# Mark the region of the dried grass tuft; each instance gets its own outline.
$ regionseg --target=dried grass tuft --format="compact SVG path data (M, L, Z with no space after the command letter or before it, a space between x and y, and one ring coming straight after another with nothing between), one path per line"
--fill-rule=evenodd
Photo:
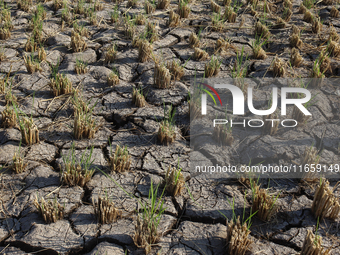
M256 215L258 218L264 221L269 221L270 219L276 211L277 210L277 206L275 206L277 197L269 195L266 189L260 189L260 186L256 184L254 180L252 180L251 186L253 194L252 195L252 210L253 212L257 212Z
M336 7L332 6L332 8L330 12L330 17L337 18L339 17L339 11Z
M40 142L39 137L39 131L36 125L35 125L32 117L28 118L29 117L24 117L23 119L19 121L20 130L22 137L23 144L24 143L28 145L32 145Z
M213 77L211 76L215 76L219 73L221 64L222 61L217 58L219 57L216 57L212 56L210 61L209 62L205 64L205 70L204 74L206 78Z
M142 40L140 40L138 50L138 57L139 61L143 63L150 59L152 59L153 48L152 44L150 44L148 40L144 39Z
M169 70L171 74L171 75L175 81L178 80L179 80L183 77L184 73L184 67L182 67L180 61L178 61L172 60L172 61L167 63L167 67Z
M250 238L248 237L250 233L250 229L249 231L246 223L242 224L241 224L240 220L240 216L238 216L237 220L235 223L232 219L229 223L227 221L227 238L226 238L228 254L245 254L248 250L252 242Z
M285 75L286 71L285 69L286 65L284 61L284 60L281 59L276 56L275 55L273 66L273 72L275 77L283 77Z
M157 7L157 9L166 9L168 8L170 4L170 0L158 0Z
M184 188L185 183L181 168L171 168L170 164L169 166L165 176L164 182L167 192L173 196L175 196L180 195L182 191Z
M169 23L168 21L169 27L176 27L180 25L180 16L172 10L170 10L169 15Z
M53 92L54 97L55 96L59 96L59 95L71 93L73 91L72 82L68 80L68 79L64 74L58 73L54 76L56 77L51 78L50 81L49 85Z
M228 6L227 6L225 10L225 12L223 16L223 18L229 22L230 23L234 23L236 22L237 14L232 7Z
M193 32L192 32L189 37L189 46L193 48L197 48L200 47L200 41L197 35Z
M210 1L211 11L213 12L220 13L221 9L221 6L217 4L214 0L212 0Z
M41 215L46 223L53 223L63 218L64 216L64 210L65 208L58 203L56 197L53 202L50 201L46 202L43 197L40 199L40 203L38 197L36 197L33 203L38 210Z
M158 88L164 89L170 87L171 75L169 69L164 65L166 64L160 64L157 62L155 63L154 76L154 85Z
M263 38L268 38L270 35L270 33L266 25L263 24L259 21L258 21L255 26L255 36Z
M300 48L302 47L303 43L301 39L300 40L300 35L298 34L293 33L289 39L291 47Z
M312 32L317 34L320 33L321 29L322 29L322 25L319 16L318 18L314 18L312 22Z
M232 132L232 130L225 125L217 125L214 127L213 134L212 134L215 141L224 146L231 146L234 140Z
M314 197L313 202L311 209L316 218L320 218L318 219L321 220L324 218L328 218L334 220L338 218L340 211L340 207L339 200L340 199L335 196L334 192L337 186L337 184L332 190L329 186L329 182L327 180L323 179L321 179L319 185L316 190Z
M11 128L16 126L17 124L17 117L15 112L13 108L12 108L8 105L6 105L6 109L1 112L2 118L2 120L1 127L6 128Z
M104 224L110 224L117 221L117 219L121 218L122 216L122 212L116 208L113 201L112 201L106 196L103 198L99 196L98 198L98 202L96 203L93 202L94 211L99 223Z
M194 49L193 59L197 61L203 61L209 58L209 54L205 51L201 49L197 48Z
M323 237L314 235L311 230L309 230L308 228L306 237L303 243L303 246L300 254L303 255L330 255L330 248L326 250L322 247L322 238Z
M314 19L314 15L308 10L306 10L304 14L303 21L310 23L312 23Z
M179 0L178 7L178 14L179 14L181 18L188 18L191 11L189 6L187 2L185 1L187 0Z
M290 62L292 66L298 67L303 63L303 59L299 52L300 51L296 48L293 48L291 52Z
M111 147L110 158L110 165L111 171L116 172L120 172L118 173L124 172L129 170L131 165L131 156L130 156L126 146L124 147L120 147L121 146L117 145L114 154Z
M87 44L80 34L74 31L72 31L71 38L71 42L70 47L72 48L73 52L81 52L86 50L87 46Z
M144 96L143 93L142 89L133 88L132 101L134 105L135 103L135 106L140 107L145 107L146 105L146 101Z

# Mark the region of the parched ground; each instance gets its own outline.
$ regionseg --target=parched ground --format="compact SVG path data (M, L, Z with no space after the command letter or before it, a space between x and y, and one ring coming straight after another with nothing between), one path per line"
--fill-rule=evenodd
M181 196L172 197L166 193L164 199L166 209L159 226L160 239L151 252L158 254L226 254L226 218L232 218L232 208L228 201L235 199L236 214L242 215L244 206L248 216L251 206L251 188L235 179L221 178L210 179L203 175L192 174L189 170L190 141L188 92L190 88L190 78L203 77L205 65L211 60L197 61L191 57L195 50L188 45L191 32L200 33L201 48L222 61L218 77L230 77L237 54L243 48L248 77L273 77L272 64L276 55L284 61L285 77L308 77L321 51L326 49L332 24L336 32L340 32L339 18L330 17L331 5L326 6L319 2L312 11L320 16L324 26L318 34L313 33L311 24L303 21L303 14L299 14L300 0L292 1L292 16L283 28L275 27L276 17L282 15L284 2L271 2L272 8L265 21L270 28L271 35L263 48L267 53L267 59L258 60L253 57L254 25L263 12L260 7L255 16L250 12L250 5L242 2L235 23L225 22L222 31L214 31L211 21L210 1L196 1L189 4L192 13L177 27L168 27L169 9L177 10L178 1L171 1L169 8L146 15L148 21L157 24L159 40L153 42L153 54L165 63L174 59L179 60L186 73L180 81L172 81L169 88L159 89L154 86L154 62L150 60L144 63L138 62L138 50L124 34L124 15L144 13L144 2L138 1L136 7L126 8L127 1L118 3L120 18L119 23L111 23L110 15L117 3L102 1L103 9L96 11L98 25L91 25L84 15L77 15L77 21L88 29L87 50L74 54L70 47L72 26L61 25L62 8L55 12L52 1L42 3L48 14L43 22L44 47L48 57L41 64L42 71L29 74L24 64L25 44L31 33L29 26L36 3L28 13L19 9L15 1L5 1L9 6L14 27L10 38L0 41L0 46L5 56L0 63L0 72L12 80L12 91L22 112L32 117L39 130L40 143L29 146L23 144L21 150L28 165L23 173L15 174L10 167L14 153L18 152L21 138L19 127L0 129L0 164L4 166L1 174L0 253L9 254L135 254L140 252L133 241L137 212L140 208L137 199L130 197L98 169L92 178L83 188L61 185L60 174L64 156L69 154L73 141L79 157L88 147L93 146L93 165L107 173L127 191L144 201L148 198L151 179L155 184L163 182L168 165L181 167L191 196L185 187ZM245 130L237 128L233 131L235 143L227 148L231 163L246 164L254 157L259 161L275 159L277 163L293 161L300 162L305 147L315 143L320 152L320 164L339 163L340 128L339 123L340 88L335 84L323 86L315 92L318 101L309 109L313 115L304 126L291 130L280 129L274 136L262 135L260 129L240 144L240 137L245 135ZM270 194L279 194L277 212L268 223L253 217L250 237L253 241L248 254L299 254L308 230L316 230L317 221L311 211L316 184L304 183L296 179L278 179L270 181ZM49 86L51 71L49 64L58 65L58 73L64 73L93 108L93 115L99 127L93 139L75 140L73 135L74 107L71 94L54 97ZM105 191L123 213L123 217L113 224L98 224L92 204ZM36 196L48 199L56 198L59 203L65 206L65 218L46 225L33 203ZM331 254L340 254L339 217L335 220L321 220L318 231L324 246L331 249ZM110 144L127 146L132 162L130 171L123 174L109 172ZM157 137L160 122L172 104L175 110L176 140L168 146L159 144ZM303 62L299 67L289 67L291 52L289 40L293 24L300 28L303 44L299 49ZM132 90L141 86L148 104L140 109L132 103ZM340 59L332 55L324 71L326 77L338 76ZM104 64L106 51L113 42L118 49L114 63ZM114 66L119 73L119 84L113 87L107 86L107 78ZM74 69L78 58L88 63L88 73L77 75ZM228 39L230 46L222 52L217 50L216 42L218 38ZM219 162L208 146L198 157L206 157L213 162ZM259 95L269 99L270 91L259 83ZM6 108L5 92L0 97L0 113ZM145 30L145 25L136 25L135 37ZM76 7L78 1L67 1L71 11ZM268 179L261 179L262 187L268 188ZM222 16L224 12L223 2L219 2ZM330 186L334 187L337 180L330 180ZM265 107L268 103L260 101L259 106ZM335 196L339 199L340 193L336 189ZM94 5L86 3L86 9Z

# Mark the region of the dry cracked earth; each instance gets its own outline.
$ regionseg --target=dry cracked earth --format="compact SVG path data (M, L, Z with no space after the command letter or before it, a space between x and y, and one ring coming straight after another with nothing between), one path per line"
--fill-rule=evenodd
M248 215L251 205L251 189L236 179L220 178L210 179L203 175L192 174L189 169L190 133L188 94L191 78L203 77L205 64L210 60L196 61L191 56L195 50L188 45L191 32L200 33L201 48L206 50L210 56L216 53L216 39L228 38L232 47L219 54L222 63L217 77L230 77L237 52L244 48L247 59L247 77L274 77L271 67L276 54L287 64L285 77L309 77L314 62L326 46L332 24L336 32L340 32L339 18L330 17L331 5L317 4L314 10L323 20L322 30L317 34L312 33L311 24L303 21L303 14L299 14L300 0L292 1L292 17L284 28L275 28L276 16L282 16L283 1L272 2L273 11L267 14L267 22L270 27L271 37L263 47L267 53L267 59L259 60L252 57L252 43L254 39L254 26L258 18L251 14L249 6L244 2L238 11L235 24L226 22L222 31L212 31L210 1L197 1L189 3L191 12L188 18L182 18L179 27L168 27L169 9L177 10L177 2L173 0L167 10L159 10L147 15L147 20L157 23L159 39L153 43L153 53L165 62L178 59L184 67L185 74L180 81L172 81L170 88L160 89L154 87L154 62L150 60L144 63L138 62L138 50L124 34L123 15L144 13L144 2L138 1L136 6L127 9L127 1L117 3L121 22L112 24L110 16L116 4L108 1L100 1L104 9L96 11L98 25L91 25L83 14L76 17L88 30L87 49L74 54L70 47L72 26L61 26L61 14L64 9L54 10L52 0L42 3L47 13L42 28L47 59L41 63L41 72L28 73L24 64L25 44L31 33L29 26L36 3L27 11L19 10L15 1L5 1L10 9L13 28L10 38L0 41L5 57L0 63L0 72L12 79L12 92L17 98L18 106L24 114L31 115L39 130L40 142L31 146L23 145L21 150L28 165L23 173L16 174L8 167L12 162L13 154L18 151L21 138L19 127L0 129L0 162L4 167L1 174L0 253L9 254L136 254L140 252L133 241L137 211L141 209L136 199L130 197L98 169L84 188L63 186L60 179L61 158L69 152L74 141L77 156L93 145L93 165L107 173L129 192L142 200L147 200L151 181L156 184L162 182L169 165L175 166L179 163L192 198L186 188L180 196L173 197L167 194L164 198L166 209L159 226L160 239L151 252L157 254L226 254L226 218L232 218L232 208L228 201L234 198L236 214L242 215L244 206ZM247 164L251 158L269 160L273 158L299 161L305 147L314 143L320 151L321 163L339 162L338 146L340 141L339 112L340 89L335 85L324 85L318 90L318 102L310 108L314 116L303 126L293 129L279 129L278 133L273 136L256 133L239 147L236 141L230 148L231 163ZM271 220L266 222L254 217L250 236L253 242L247 254L299 254L308 229L315 231L317 222L311 210L316 185L289 178L270 180L270 194L281 192L277 201L278 210ZM74 109L70 95L54 97L49 86L51 71L49 64L58 65L58 72L66 74L74 88L81 90L84 98L91 101L94 116L99 126L94 138L78 140L73 137ZM123 217L113 224L98 224L92 204L105 189L117 207L123 211ZM33 204L36 195L49 199L56 197L59 203L65 206L65 218L54 223L46 224ZM108 165L110 142L114 148L117 144L126 145L132 158L131 170L122 174L110 172ZM320 224L318 231L326 248L331 247L331 254L340 254L339 217L335 221L325 218ZM157 138L159 123L171 105L175 108L176 140L168 146L159 144ZM304 44L299 48L303 63L298 67L288 67L291 48L288 40L293 23L302 30L301 37ZM132 104L132 88L142 86L148 104L140 109ZM325 72L326 77L333 77L339 74L339 58L330 56L330 66ZM112 41L117 46L117 56L113 63L105 64L105 54ZM114 66L119 71L119 84L112 87L107 85L107 78ZM84 74L75 74L76 60L80 58L88 63L88 72ZM212 152L207 149L202 155L209 157L213 162L217 161ZM6 103L4 95L0 95L0 111L4 111ZM137 25L135 34L143 32L146 25ZM77 1L68 1L69 9L75 8ZM268 179L260 179L263 188L267 188ZM236 139L242 128L235 128L234 135ZM266 150L257 149L270 144L275 144ZM336 185L336 180L330 180L330 186ZM334 193L339 198L339 190ZM248 154L243 153L247 147ZM87 7L94 4L86 3Z

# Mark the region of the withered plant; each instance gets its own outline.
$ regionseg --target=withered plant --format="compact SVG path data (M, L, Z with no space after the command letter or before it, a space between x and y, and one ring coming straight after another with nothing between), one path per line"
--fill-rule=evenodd
M267 191L266 189L260 189L260 185L254 180L250 181L252 193L252 212L256 212L257 217L262 220L265 221L269 221L272 216L276 211L277 209L276 205L275 205L277 200L280 193L275 197L274 196L274 195L270 196Z
M24 55L24 63L28 73L32 74L33 73L39 71L41 72L42 70L40 66L40 64L39 60L35 58L33 54L29 55Z
M211 60L207 63L205 65L205 72L204 74L206 78L210 77L215 76L219 73L221 64L223 62L217 57L211 56Z
M26 52L34 52L36 51L38 47L38 43L35 41L34 36L30 36L32 37L28 38L25 44L25 47L24 48Z
M293 48L291 52L290 62L292 66L298 67L303 63L303 59L299 52L300 51L296 48Z
M75 52L80 52L85 51L87 47L87 43L86 42L80 34L74 31L72 31L71 38L71 43L70 45L74 53Z
M153 47L147 39L142 39L141 41L140 39L138 50L138 57L139 61L143 63L149 60L150 59L152 59Z
M59 73L56 73L50 80L49 85L52 90L54 96L60 96L58 95L68 94L73 92L72 82L63 74Z
M327 52L330 56L334 57L338 57L340 54L340 47L339 43L338 43L334 41L330 40L327 47Z
M310 231L308 228L306 237L303 243L302 249L300 254L303 255L330 255L330 248L326 250L324 249L326 248L322 247L322 237L316 234L314 235L311 230Z
M146 19L144 15L142 14L138 14L135 18L135 23L138 25L144 25L146 23Z
M213 13L211 17L212 25L212 30L215 31L219 32L223 31L223 30L225 26L225 21L222 15L218 13L217 15L217 13Z
M317 34L320 33L320 32L322 28L322 24L319 17L315 18L314 18L312 22L312 32Z
M99 0L95 0L94 6L94 10L97 11L102 11L103 9L103 3Z
M170 107L169 112L167 117L166 118L165 107L164 105L164 120L159 123L159 128L157 136L159 142L164 145L168 145L175 141L176 137L176 130L174 117L175 115L175 111L172 106Z
M73 24L73 29L74 33L78 33L80 36L87 37L89 36L89 32L87 28L83 25L79 25L77 21L76 20Z
M247 223L243 223L243 225L240 221L240 216L238 216L237 220L232 219L229 223L227 220L227 239L226 237L227 248L228 254L234 254L232 255L240 254L244 254L248 251L250 246L252 243L251 239L249 237L250 231L247 226Z
M330 28L329 36L328 41L332 41L339 42L340 38L340 37L335 28L331 25Z
M275 77L283 77L285 75L286 71L286 65L284 61L284 60L281 59L276 56L275 57L273 61L273 70L272 68Z
M126 4L127 8L138 6L137 5L138 0L128 0L127 5Z
M279 16L276 20L275 28L276 26L276 28L280 28L281 29L286 27L286 22L280 17Z
M289 22L293 13L291 8L286 8L288 7L284 8L284 10L282 16L282 20L287 21L285 22Z
M75 145L73 142L68 155L62 155L64 166L64 170L61 171L61 180L63 184L70 186L77 186L84 187L87 182L90 181L95 171L95 170L91 168L94 161L94 159L91 161L93 150L93 145L88 153L87 147L82 154L80 160L77 159L75 153Z
M167 67L171 74L171 75L175 81L178 80L179 80L183 77L184 73L184 67L182 66L180 61L173 60L167 63Z
M150 14L154 12L155 12L156 6L148 0L145 0L144 7L146 14Z
M77 3L77 4L74 10L76 14L81 14L79 15L85 14L86 10L85 5L85 0L79 0Z
M158 31L156 27L156 24L151 22L147 22L145 29L145 33L146 37L149 41L151 43L152 43L158 40L159 39L158 35Z
M226 39L219 38L216 42L216 52L220 52L221 53L226 52L231 46L232 48L230 40Z
M111 87L116 85L119 84L119 74L118 72L114 67L109 75L108 74L107 80L108 86L112 86Z
M54 11L57 11L62 8L63 4L63 1L61 0L54 0L53 3L53 7Z
M6 109L1 112L2 118L2 120L1 127L6 128L11 128L16 126L17 124L17 116L13 108L8 105L10 104L6 104Z
M293 119L297 121L299 126L303 126L308 120L310 116L308 116L303 113L302 113L300 109L294 105L292 116Z
M225 10L225 12L223 18L229 22L230 23L234 23L236 22L237 14L234 10L234 8L230 6L227 6Z
M22 137L22 142L28 145L32 145L38 143L39 143L39 131L36 125L34 124L33 117L26 117L28 116L22 117L23 118L18 117L18 111L15 106L14 108L16 112L19 123L19 127Z
M189 46L193 48L197 48L200 47L200 41L197 35L193 32L192 32L189 37Z
M89 139L93 138L95 134L99 127L97 126L95 121L92 116L92 114L93 110L96 105L96 102L90 109L89 105L91 102L91 100L86 103L84 102L82 98L81 99L76 91L74 94L73 100L74 108L74 137L77 139Z
M221 9L221 6L217 4L214 0L212 0L210 1L211 11L213 12L220 13Z
M178 14L179 14L181 18L188 18L191 11L189 6L188 4L188 0L179 0L178 7Z
M149 190L149 194L148 201L145 201L145 203L139 202L142 207L142 213L137 215L137 221L135 226L135 230L133 240L136 246L145 250L145 254L149 254L151 252L152 246L158 242L160 238L161 234L158 230L158 227L162 216L165 210L164 206L164 202L162 199L164 192L164 188L162 193L158 199L158 191L159 185L154 188L151 180L151 185Z
M168 8L170 4L170 0L158 0L157 7L157 9L166 9Z
M84 74L88 72L88 63L83 61L79 59L76 59L75 72L78 74Z
M132 98L132 102L135 106L140 107L144 107L146 106L146 102L145 98L143 94L143 90L140 88L133 88Z
M265 39L269 38L270 34L270 33L266 25L262 24L260 21L256 21L258 22L255 25L255 37L265 38Z
M97 217L99 223L104 224L110 224L117 221L117 219L121 218L122 216L122 212L118 209L115 206L113 201L109 198L107 194L102 198L101 196L98 197L98 201L96 204L93 200L93 205L96 217Z
M169 88L171 84L171 75L169 69L168 70L164 63L158 63L158 61L155 62L154 77L154 83L155 87L162 89Z
M332 6L332 8L330 12L330 17L337 18L339 17L339 10L334 6Z
M38 58L41 63L43 61L46 60L47 55L45 49L43 47L39 47L38 50Z
M12 170L17 174L23 173L28 164L24 161L24 157L21 152L21 142L20 140L19 147L19 148L17 152L15 152L13 158L13 162L11 166Z
M105 62L106 64L111 63L113 63L116 58L117 52L115 44L112 44L108 49L105 55Z
M178 167L176 168L169 165L168 169L167 169L164 181L164 184L167 192L173 196L175 196L180 195L184 187L185 183L184 178L182 173L182 169Z
M118 6L117 4L114 8L114 11L110 13L111 23L116 23L120 20L119 19L120 14L118 10Z
M308 10L306 10L304 14L303 21L307 22L308 23L312 23L314 19L314 15Z
M340 211L340 203L339 199L335 196L334 192L337 187L337 184L332 190L329 186L329 182L325 179L320 179L320 183L315 192L315 193L311 210L317 219L321 220L324 218L328 218L334 220L338 218Z
M127 149L127 146L123 147L120 147L120 145L117 145L115 151L113 152L111 144L110 145L110 165L111 171L116 172L120 172L118 173L124 172L129 170L131 165L131 157Z
M29 12L30 9L33 4L33 0L17 0L17 4L18 8L26 12Z
M267 54L266 53L263 49L262 46L267 42L266 40L262 42L261 41L261 37L258 37L252 42L253 56L256 59L263 59L267 58Z
M215 125L212 135L215 141L224 146L231 146L234 140L231 126L223 125Z
M38 199L37 195L33 203L34 203L35 208L36 207L46 223L53 223L63 218L64 216L64 212L65 208L59 204L56 197L53 201L53 202L49 200L47 203L43 197L42 197L39 202L39 197Z
M307 9L303 4L302 2L299 7L299 13L302 14L306 14L304 13L308 10Z
M169 21L168 23L169 27L176 27L180 25L180 16L172 10L170 10L169 15Z

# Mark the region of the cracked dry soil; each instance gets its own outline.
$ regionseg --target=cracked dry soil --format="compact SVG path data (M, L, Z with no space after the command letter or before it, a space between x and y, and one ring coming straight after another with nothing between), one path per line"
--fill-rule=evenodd
M29 146L23 144L21 150L28 165L23 173L16 174L8 167L12 162L13 154L18 151L21 137L19 127L0 128L0 164L4 166L1 175L0 254L137 254L141 252L134 244L132 238L135 230L136 212L140 207L136 200L128 196L98 169L84 188L63 186L60 180L60 166L63 158L70 150L74 141L77 156L93 145L93 165L106 172L126 190L143 200L147 200L151 181L156 184L161 183L169 165L181 167L188 187L195 203L186 189L180 196L173 197L168 195L164 197L166 209L160 223L159 230L162 235L159 242L153 247L152 254L226 254L226 217L232 218L232 209L228 201L234 197L236 213L242 215L244 205L248 214L251 206L251 189L236 179L219 178L212 180L203 175L192 174L189 170L190 141L188 92L190 88L190 78L203 77L205 64L210 60L196 61L191 57L195 50L188 45L191 32L200 33L200 48L205 50L211 55L218 54L222 62L218 77L230 77L237 54L243 47L247 58L247 77L274 77L271 66L276 54L287 64L285 77L308 77L314 62L327 44L331 28L340 33L339 18L329 16L333 5L325 5L319 2L314 8L323 21L322 31L314 35L310 23L305 22L299 11L301 0L292 1L292 14L284 28L275 27L276 17L282 15L286 1L267 1L271 7L266 20L272 35L263 47L267 53L267 59L259 60L252 57L252 43L254 39L254 26L263 13L263 8L251 13L250 2L234 2L239 5L235 23L225 23L221 31L214 31L211 19L210 1L196 1L189 3L191 12L188 18L182 18L179 27L168 27L169 10L177 10L178 1L171 1L168 8L145 15L148 21L156 23L158 38L153 44L153 54L165 62L175 59L180 61L186 74L178 81L172 81L169 88L161 89L155 88L153 79L155 65L152 60L142 63L138 61L138 50L126 36L124 20L127 15L133 16L144 12L144 1L136 1L136 6L127 8L127 1L120 2L100 1L104 9L95 11L98 25L91 25L85 14L75 14L74 18L88 29L87 48L82 52L74 53L70 47L73 25L60 23L65 8L54 10L54 1L41 1L47 13L42 26L43 46L46 52L46 60L41 62L41 72L28 73L24 64L25 45L32 32L30 26L34 11L39 1L35 1L29 9L24 11L18 8L16 1L4 0L10 10L13 27L10 38L0 41L0 46L5 56L0 63L0 72L12 80L12 91L22 112L32 117L39 130L40 143ZM340 129L339 124L339 101L340 89L335 85L326 85L317 90L317 103L309 108L313 115L304 126L291 130L280 129L275 135L263 135L258 131L239 145L238 135L244 135L242 128L234 128L233 133L236 141L228 150L231 162L247 164L251 158L270 160L275 156L282 157L284 162L294 160L299 161L305 147L313 143L321 150L320 163L339 162ZM299 254L308 229L315 231L317 222L311 211L316 184L302 183L296 179L278 179L271 182L270 189L273 194L281 192L277 202L278 211L270 221L264 223L254 216L250 235L253 242L247 254ZM70 94L54 97L48 84L51 76L50 64L59 65L58 72L66 75L74 88L80 89L85 100L91 100L90 105L99 128L92 139L75 140L73 134L73 115L74 109ZM104 190L111 196L115 204L123 213L123 217L113 224L98 224L92 204ZM65 206L65 218L54 223L46 224L33 204L36 195L50 199L57 197L58 202ZM108 165L110 142L114 148L118 144L126 146L132 158L131 170L122 174L109 172ZM326 219L321 221L318 231L322 238L324 247L331 248L331 254L340 254L339 218L334 221ZM175 108L176 141L167 146L157 143L159 122L171 105ZM304 62L298 67L288 67L291 48L289 42L292 24L302 29L301 38L304 44L299 50ZM140 109L132 103L132 89L141 86L148 104ZM325 72L326 78L339 75L339 58L330 56L330 66ZM106 81L113 67L119 72L119 84L109 88ZM117 46L116 59L111 63L105 63L105 55L112 42ZM218 38L229 38L230 48L217 53L216 42ZM88 73L76 75L75 68L78 59L88 63ZM208 148L199 156L208 157L213 163L219 160ZM119 22L111 23L111 14L118 5ZM0 112L5 111L6 97L5 93L0 95ZM269 94L260 82L257 87L267 101ZM65 1L72 13L79 1ZM146 25L135 25L135 36L144 31ZM267 188L268 180L260 179L263 188ZM229 1L218 1L224 14L224 5ZM84 7L89 8L95 5L87 1ZM266 150L258 150L270 144L275 144ZM330 186L336 185L336 180L330 180ZM258 106L265 107L266 103L261 102ZM337 190L334 194L339 198L340 194Z

